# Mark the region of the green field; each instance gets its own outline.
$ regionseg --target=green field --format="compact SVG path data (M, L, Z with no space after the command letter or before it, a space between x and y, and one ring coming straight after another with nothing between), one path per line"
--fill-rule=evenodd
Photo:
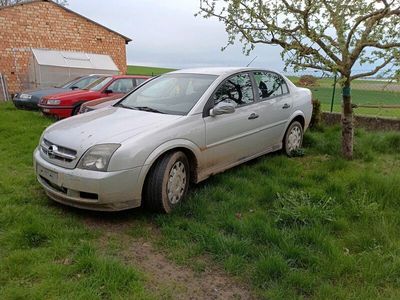
M400 85L398 84L392 83L387 86L381 82L361 80L357 80L352 83L352 103L362 105L362 104L383 105L400 105ZM321 101L323 111L330 111L333 91L333 78L324 78L322 79L318 79L317 83L317 87L312 87L313 97ZM400 108L355 108L353 112L357 115L369 115L396 118L400 118ZM335 94L333 111L337 112L341 112L341 88L337 85ZM289 77L296 84L300 78L297 77ZM381 90L386 87L386 89L390 86L390 90L385 90Z
M42 132L52 121L34 112L15 110L10 103L0 103L0 299L175 299L189 283L181 278L171 284L171 276L162 277L142 271L141 260L131 262L130 255L139 250L129 242L152 245L156 252L153 257L164 255L171 261L181 265L177 270L192 269L199 275L192 280L195 287L199 279L212 276L216 267L220 276L230 276L250 289L257 299L400 299L400 133L370 133L360 130L356 132L355 157L354 161L344 161L340 155L340 129L335 127L308 132L305 138L305 156L290 159L279 153L266 156L216 176L193 188L185 203L171 215L157 215L138 210L112 214L91 213L58 205L48 199L36 181L32 167L32 153ZM163 272L162 268L153 268L154 273Z
M164 68L154 67L140 66L136 66L128 65L127 74L132 75L140 75L155 76L159 75L172 71L174 71L174 69Z
M381 91L364 90L352 89L352 102L356 104L388 105L393 104L400 105L400 93L393 92ZM372 115L376 116L400 118L400 109L378 108L356 108L354 111L356 115ZM319 87L317 88L311 88L314 98L320 100L322 104L322 111L330 111L332 95L332 88ZM339 112L341 111L341 90L337 89L335 94L334 105L334 111Z

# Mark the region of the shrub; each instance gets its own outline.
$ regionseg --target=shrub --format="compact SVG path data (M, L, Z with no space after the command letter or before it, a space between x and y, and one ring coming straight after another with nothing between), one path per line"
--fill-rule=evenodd
M300 86L305 87L316 87L318 86L317 79L315 76L309 75L304 75L300 77L298 83L296 83Z
M311 129L312 128L317 128L321 126L322 117L321 106L321 102L317 99L313 99L312 104L313 102L313 109L312 116L310 124Z

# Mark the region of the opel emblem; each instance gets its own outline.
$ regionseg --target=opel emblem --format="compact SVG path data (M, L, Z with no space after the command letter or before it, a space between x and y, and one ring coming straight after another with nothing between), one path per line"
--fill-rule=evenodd
M54 158L55 156L55 152L59 151L58 150L58 147L55 145L51 145L48 149L48 155L50 158Z

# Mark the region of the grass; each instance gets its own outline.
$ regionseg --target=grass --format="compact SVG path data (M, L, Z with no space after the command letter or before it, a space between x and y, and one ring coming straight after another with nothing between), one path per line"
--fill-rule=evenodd
M145 276L132 267L129 267L112 257L106 257L97 251L96 240L96 233L87 229L73 214L66 214L48 200L37 183L32 169L32 153L37 144L41 132L50 124L50 120L32 112L15 110L10 104L0 103L0 110L0 216L0 299L7 299L114 299L118 298L155 299L145 288Z
M372 133L361 130L356 131L355 159L349 162L340 157L340 129L333 127L308 132L305 138L305 156L290 159L280 154L269 155L215 176L193 188L184 204L171 215L144 214L138 219L143 228L137 230L138 223L129 230L135 238L140 237L155 243L180 264L189 265L199 272L206 270L209 261L250 286L260 299L400 299L400 289L400 132ZM36 181L32 169L32 153L43 130L51 121L36 113L16 110L9 104L0 103L0 110L0 266L0 299L37 298L107 299L116 298L149 299L162 298L146 289L146 277L134 267L123 262L116 251L103 252L98 250L98 232L89 229L75 211L65 210L49 201ZM146 229L155 227L159 235Z
M176 69L164 68L154 67L140 66L136 66L128 65L128 67L127 74L134 75L142 75L155 76L163 74L169 72L173 71Z
M340 132L338 128L327 128L319 132L308 133L305 140L306 152L305 157L290 159L280 154L270 155L212 178L194 190L184 205L171 216L160 216L156 218L163 237L160 243L171 251L179 261L190 261L200 255L209 255L229 273L243 279L256 289L260 298L277 299L309 298L314 299L370 299L385 298L396 299L400 297L400 239L398 233L400 229L400 171L400 133L370 133L357 131L356 159L350 162L341 159L339 152Z

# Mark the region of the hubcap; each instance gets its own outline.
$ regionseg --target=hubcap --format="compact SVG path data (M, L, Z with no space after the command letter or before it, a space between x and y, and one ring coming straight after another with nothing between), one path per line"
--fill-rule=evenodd
M302 135L301 130L298 126L294 126L291 130L288 137L287 144L287 148L289 152L291 152L300 148L302 139Z
M184 193L186 186L187 175L186 174L185 166L181 161L177 161L173 166L170 171L169 174L169 179L167 185L167 192L169 201L173 204L175 204L179 202Z

